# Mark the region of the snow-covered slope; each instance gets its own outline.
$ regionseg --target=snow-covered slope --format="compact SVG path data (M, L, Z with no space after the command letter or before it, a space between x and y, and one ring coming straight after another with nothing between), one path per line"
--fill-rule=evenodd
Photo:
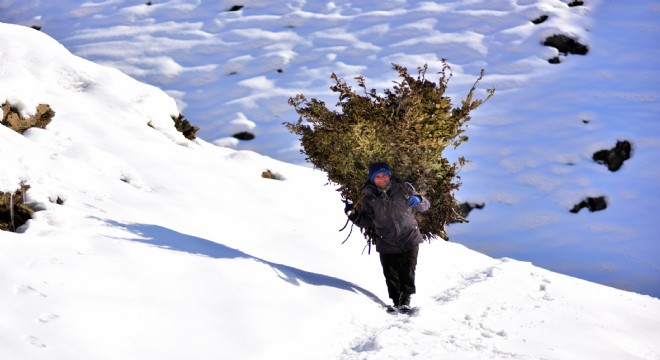
M465 94L483 68L487 73L478 91L495 86L497 95L475 112L467 133L471 140L458 148L458 154L473 161L461 173L464 185L456 195L461 200L486 206L469 214L470 223L449 227L451 240L491 256L525 260L551 270L627 290L660 297L660 250L656 239L659 229L654 216L660 212L660 157L659 89L660 49L657 42L660 17L657 1L488 0L460 1L389 0L375 1L269 1L265 0L219 1L177 0L135 2L124 0L84 2L76 1L0 0L0 21L39 27L78 56L118 69L143 82L160 87L176 100L177 108L195 125L202 126L197 135L209 142L257 152L289 163L302 163L298 141L280 123L298 118L286 100L299 92L333 104L337 100L329 90L332 71L349 81L356 75L365 75L368 86L379 90L390 87L395 74L389 70L392 62L413 68L428 62L433 75L437 58L447 58L454 73L448 90L455 101ZM632 156L617 173L591 160L595 152L613 148L619 140L632 143ZM561 54L557 48L542 45L546 39L560 33L588 47L587 55ZM591 213L585 208L575 215L568 210L590 197L607 199L607 209ZM240 141L230 135L246 130L257 135L253 141ZM74 86L85 87L84 77ZM547 63L556 56L561 64Z
M381 307L387 296L376 255L360 255L364 244L357 233L341 246L345 234L337 231L345 222L333 186L325 186L325 174L249 152L217 147L199 139L190 142L175 130L171 116L178 114L174 100L158 89L138 82L114 70L76 57L45 34L17 25L0 24L0 99L5 99L29 115L38 103L49 103L57 115L45 129L31 129L22 135L0 125L0 191L14 191L22 181L31 186L25 201L40 210L18 233L0 232L0 359L399 359L404 358L659 359L660 300L560 275L510 258L493 259L454 243L435 241L422 247L418 271L419 292L412 301L422 308L416 317L388 316ZM281 181L260 177L265 169L277 174Z

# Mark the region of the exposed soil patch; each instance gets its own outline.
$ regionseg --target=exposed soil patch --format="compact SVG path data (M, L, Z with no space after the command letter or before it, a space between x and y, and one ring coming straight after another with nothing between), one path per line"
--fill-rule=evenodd
M55 113L48 104L40 104L37 106L35 115L25 118L22 117L18 108L6 102L2 104L3 115L1 124L6 126L17 132L22 134L26 130L33 127L44 128L50 123L55 115Z
M25 192L30 188L29 185L22 184L15 192L11 193L0 192L0 230L7 231L14 231L30 219L35 210L24 203Z

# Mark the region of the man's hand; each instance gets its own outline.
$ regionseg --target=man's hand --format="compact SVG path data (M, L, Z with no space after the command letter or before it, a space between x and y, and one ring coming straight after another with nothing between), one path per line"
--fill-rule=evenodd
M354 206L350 201L346 200L345 202L344 200L345 206L344 211L348 218L352 220L356 219L358 214L357 213L354 208Z
M354 212L354 205L350 202L347 200L343 202L345 202L345 206L344 211L346 215L350 215L348 214Z
M421 197L417 195L413 195L409 197L407 202L408 206L413 207L421 203Z

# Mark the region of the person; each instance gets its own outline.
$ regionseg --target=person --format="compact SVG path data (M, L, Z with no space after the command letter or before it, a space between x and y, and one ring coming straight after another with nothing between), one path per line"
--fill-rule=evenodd
M411 311L410 301L412 295L416 293L415 280L415 273L419 249L419 245L423 239L413 212L423 212L429 209L430 205L429 201L418 193L410 183L400 182L392 176L390 168L386 162L376 162L369 165L369 180L362 189L362 195L359 201L359 211L350 203L346 203L345 212L349 219L360 228L367 229L372 226L375 231L375 243L382 267L389 296L394 303L386 308L388 312L400 311L405 313Z

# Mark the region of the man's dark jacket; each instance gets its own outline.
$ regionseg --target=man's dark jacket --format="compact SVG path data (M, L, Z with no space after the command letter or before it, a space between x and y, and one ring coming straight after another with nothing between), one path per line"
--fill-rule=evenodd
M362 190L363 197L360 203L361 209L357 216L352 219L355 224L362 228L367 228L373 224L377 235L376 240L376 250L381 253L398 253L410 250L423 241L417 222L412 211L424 212L431 206L427 199L418 194L410 183L404 182L399 182L392 178L388 189L384 191L369 182ZM407 201L409 196L418 196L422 199L419 204L413 207L408 206Z

